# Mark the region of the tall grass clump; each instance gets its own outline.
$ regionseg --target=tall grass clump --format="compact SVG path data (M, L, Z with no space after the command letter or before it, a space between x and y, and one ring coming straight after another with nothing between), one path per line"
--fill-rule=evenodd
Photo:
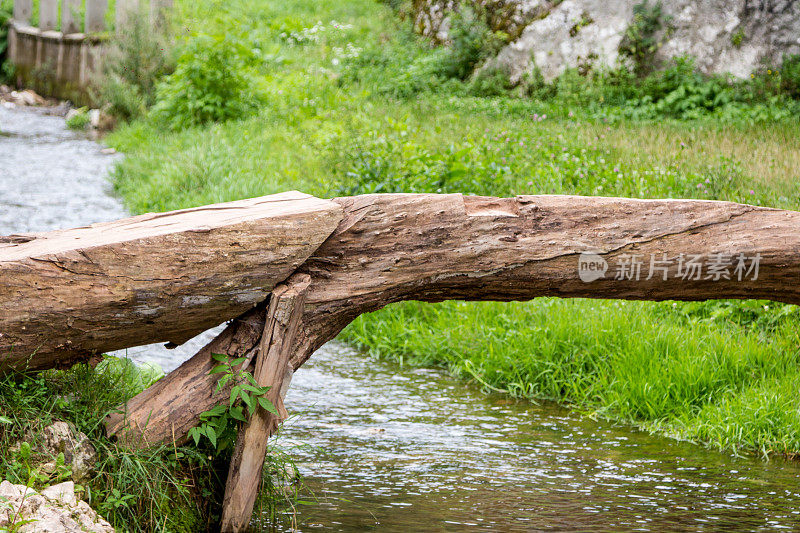
M96 83L98 87L94 98L101 104L107 104L111 113L120 119L129 120L143 116L156 101L156 86L160 79L172 72L176 66L173 54L173 46L166 34L153 28L145 14L139 13L130 18L126 31L116 34L103 64L103 71Z

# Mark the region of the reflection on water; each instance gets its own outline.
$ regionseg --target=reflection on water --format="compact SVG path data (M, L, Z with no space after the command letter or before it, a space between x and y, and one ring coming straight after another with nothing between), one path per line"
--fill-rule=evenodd
M295 376L286 403L297 415L285 425L283 439L310 444L293 450L305 482L321 504L299 508L298 521L302 530L458 531L476 529L500 531L559 530L771 530L779 528L800 529L800 465L788 461L739 458L606 423L584 419L554 405L535 405L498 396L487 396L434 370L406 370L389 363L376 362L336 342L321 349Z
M298 521L302 530L460 531L478 529L499 531L562 530L705 530L712 531L800 529L800 468L797 463L739 458L620 427L580 418L552 405L533 405L497 396L486 396L433 370L405 370L388 363L377 362L333 342L318 352L296 375L286 403L297 414L285 427L283 438L310 445L293 449L306 483L320 501L318 505L300 507ZM107 173L115 159L101 153L100 145L65 129L63 119L31 111L0 108L0 234L73 227L126 216L121 203L108 195ZM172 352L156 344L126 351L136 361L154 361L171 370L208 340L209 332Z

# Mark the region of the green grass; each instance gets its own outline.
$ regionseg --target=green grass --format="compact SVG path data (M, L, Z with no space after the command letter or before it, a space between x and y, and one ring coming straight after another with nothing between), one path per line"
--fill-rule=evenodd
M107 140L128 156L116 167L115 188L133 212L161 211L297 189L323 197L374 192L456 192L497 195L555 193L654 198L710 198L797 209L800 190L800 140L796 102L777 93L771 77L732 85L679 73L686 99L658 106L641 99L669 85L663 75L640 83L600 76L593 81L569 75L552 86L529 85L524 96L504 90L489 98L471 82L441 78L437 73L450 58L410 35L391 8L368 0L340 2L234 0L227 3L177 4L178 27L216 36L235 31L235 39L257 49L256 87L266 102L243 119L172 131L153 115L124 126ZM519 397L555 399L593 416L622 420L656 431L722 448L794 454L800 451L800 412L797 408L798 360L797 315L793 307L762 302L648 303L540 299L529 303L486 303L400 304L359 319L343 333L344 338L376 354L408 364L445 366L463 378ZM708 91L720 96L712 106L704 98Z
M114 360L112 364L94 369L82 363L68 370L55 370L39 373L7 374L0 379L0 479L40 488L71 478L73 472L66 466L48 474L42 465L59 459L50 456L39 446L43 429L55 421L65 421L88 436L97 453L96 471L89 479L76 486L78 495L96 509L119 531L178 531L193 532L203 529L220 482L207 455L193 447L171 447L134 451L106 437L104 423L105 416L142 389L149 382L142 380L143 373L130 363Z

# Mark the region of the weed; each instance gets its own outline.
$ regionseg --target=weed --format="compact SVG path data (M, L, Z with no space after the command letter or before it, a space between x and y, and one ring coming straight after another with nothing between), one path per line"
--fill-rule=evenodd
M669 22L669 18L664 17L660 1L650 6L649 0L644 0L633 7L633 19L624 34L619 46L619 51L622 56L630 58L635 72L641 76L651 71L653 67L653 58L660 45L656 38L659 31Z
M128 120L142 116L155 102L156 92L155 88L158 81L174 70L174 60L171 52L172 44L167 42L167 38L154 30L143 13L139 13L131 18L125 32L117 33L103 63L103 72L96 84L98 88L94 98L103 104L109 104L111 113L121 119Z
M178 59L175 71L157 85L156 104L153 109L154 116L173 129L181 129L211 122L242 118L254 112L265 100L255 75L255 65L260 59L261 50L244 41L231 35L215 36L200 34L189 39Z
M208 374L221 374L217 382L216 391L218 392L227 386L232 385L228 403L219 404L200 415L202 423L190 430L189 435L198 446L202 437L206 438L218 454L231 449L236 439L238 423L244 423L255 414L258 406L276 415L278 414L276 408L265 396L271 387L259 386L250 372L243 369L246 357L231 358L223 354L212 354L212 358L218 363Z
M66 125L69 129L78 130L83 130L90 124L90 119L88 107L83 107L76 110L75 109L75 113L67 117L66 121Z

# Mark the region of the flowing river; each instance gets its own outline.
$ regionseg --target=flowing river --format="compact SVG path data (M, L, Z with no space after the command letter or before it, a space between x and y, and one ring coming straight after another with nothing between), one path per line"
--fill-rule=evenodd
M487 395L436 370L409 369L369 358L335 341L322 348L295 376L286 403L293 415L282 431L279 443L292 454L303 477L305 499L312 503L285 509L278 530L288 530L293 520L301 531L538 531L741 531L800 530L800 462L743 458L640 432L633 428L585 419L555 405L517 401L498 395ZM102 153L102 147L80 134L65 130L63 119L28 109L0 108L0 235L81 225L126 216L123 206L111 196L107 175L117 156ZM157 362L169 372L205 341L206 334L171 352L156 344L126 351L133 360Z

